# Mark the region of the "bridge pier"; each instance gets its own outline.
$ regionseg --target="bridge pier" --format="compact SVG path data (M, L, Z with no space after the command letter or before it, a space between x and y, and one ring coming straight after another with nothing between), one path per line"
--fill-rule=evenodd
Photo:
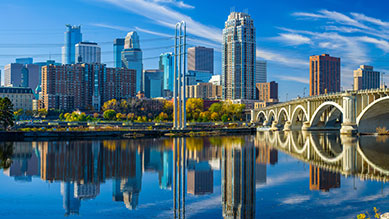
M355 103L355 96L351 95L347 96L343 96L343 106L344 110L343 117L343 122L340 131L341 134L349 135L353 135L357 133L358 129L356 123L356 119L355 112L356 114Z
M271 126L270 130L273 131L279 131L280 128L278 126L278 121L276 121L274 120Z
M283 131L291 131L291 122L289 121L287 121L284 125Z
M311 127L311 125L309 121L305 121L307 122L304 122L302 127L301 130L304 131L309 131Z

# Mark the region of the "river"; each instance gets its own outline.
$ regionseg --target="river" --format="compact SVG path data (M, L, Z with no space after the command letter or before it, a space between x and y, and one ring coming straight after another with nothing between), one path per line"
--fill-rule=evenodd
M123 217L132 218L276 218L355 218L360 213L371 212L375 206L382 212L389 212L389 138L371 136L353 137L341 136L337 133L281 132L262 132L255 135L208 137L106 140L10 142L0 142L0 218L56 218L66 216L93 218L119 218Z

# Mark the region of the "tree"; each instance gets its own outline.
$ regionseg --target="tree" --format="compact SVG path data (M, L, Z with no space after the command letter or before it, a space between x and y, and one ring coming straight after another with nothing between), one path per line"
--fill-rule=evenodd
M93 115L94 119L98 119L99 117L99 113L94 113Z
M110 109L105 111L104 110L103 117L104 119L109 120L114 120L116 115L116 114L115 110Z
M9 127L14 125L13 105L14 104L6 97L4 98L0 98L0 125L4 128L2 129L6 129Z
M223 114L221 118L221 119L223 122L227 122L228 120L228 115L227 114Z
M210 116L211 120L213 121L217 121L219 118L219 114L216 112L212 112Z
M13 148L13 143L11 142L0 142L0 169L7 169L11 166L12 162Z
M62 112L59 116L59 120L64 120L65 118L63 113Z
M48 112L46 109L39 109L38 112L38 117L43 118L45 118L47 116Z
M203 112L203 103L204 103L202 99L196 98L189 98L186 103L187 119L190 121L198 120L201 112Z
M104 103L102 109L104 112L108 110L112 110L117 111L119 110L119 104L116 99L111 99L113 100L110 100Z
M22 109L20 109L18 110L13 113L15 117L16 120L19 120L21 116L22 117L24 114L24 110Z
M121 113L117 113L116 116L117 121L121 121L121 120L126 118L126 115Z
M134 120L135 116L135 114L133 113L128 113L127 116L127 120L132 121Z

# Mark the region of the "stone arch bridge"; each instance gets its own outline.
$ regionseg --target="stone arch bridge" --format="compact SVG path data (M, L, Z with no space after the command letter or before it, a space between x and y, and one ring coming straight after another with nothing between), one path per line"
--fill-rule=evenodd
M329 130L340 129L341 134L354 134L358 132L365 133L375 133L377 127L384 127L389 130L389 89L371 89L373 90L349 91L301 98L259 109L255 109L251 111L252 122L260 126L270 126L272 130Z

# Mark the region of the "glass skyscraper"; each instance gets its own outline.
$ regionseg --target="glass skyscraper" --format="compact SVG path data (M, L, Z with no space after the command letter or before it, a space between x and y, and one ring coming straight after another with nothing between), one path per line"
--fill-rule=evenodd
M174 75L174 57L173 53L164 53L160 55L159 67L163 72L163 89L173 91Z
M223 29L222 56L222 73L223 99L255 99L256 94L255 89L255 73L256 51L256 32L253 20L247 13L233 12L228 16L228 19L225 23L225 28Z
M62 64L74 64L76 60L75 53L75 45L80 42L82 41L82 39L81 26L72 26L68 24L66 26L65 38L64 39L65 43L63 47L62 48Z
M125 39L124 49L121 53L123 67L125 67L129 69L134 69L136 72L136 92L143 91L144 89L143 85L143 81L144 81L142 72L143 70L142 55L142 51L140 48L139 37L137 33L138 32L133 31L128 33Z
M124 38L118 38L114 40L113 46L114 62L114 66L115 68L120 67L122 67L122 61L121 54L124 48L125 40Z

